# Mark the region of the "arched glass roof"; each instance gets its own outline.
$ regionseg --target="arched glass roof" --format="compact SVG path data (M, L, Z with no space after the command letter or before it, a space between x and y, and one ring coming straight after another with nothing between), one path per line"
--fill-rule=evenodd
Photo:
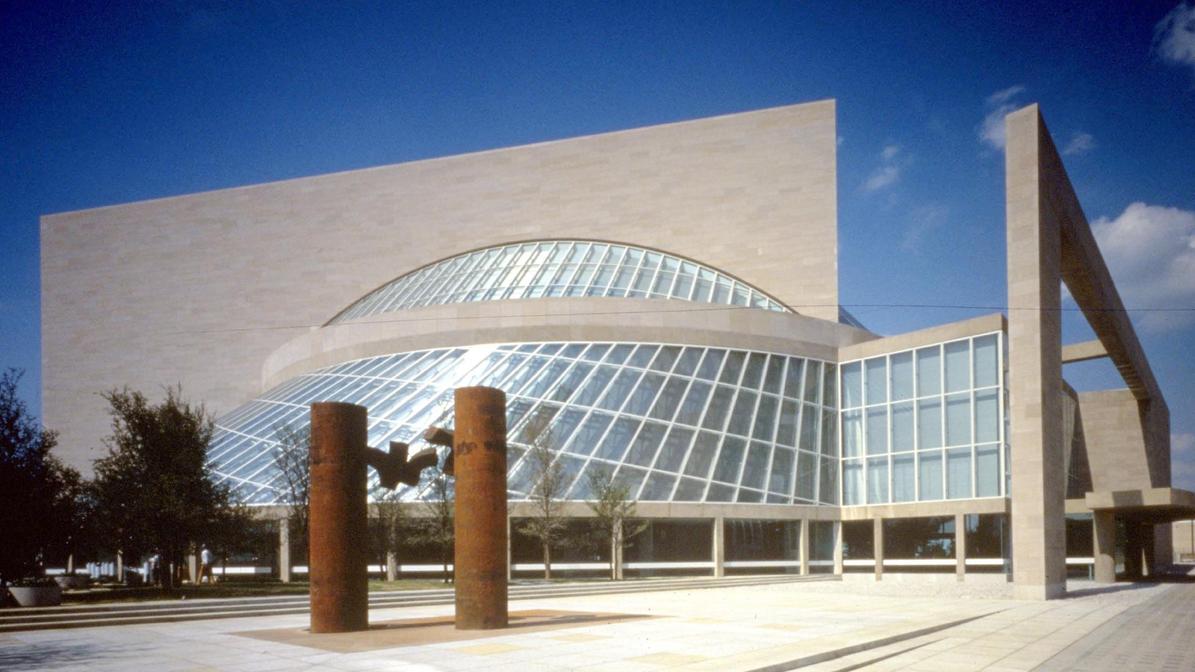
M450 425L453 389L470 385L490 385L507 392L508 426L508 496L515 500L526 499L538 477L526 453L530 443L545 434L567 476L565 499L582 500L590 498L588 472L602 469L627 486L632 497L642 501L838 504L839 468L836 413L838 372L833 364L780 354L722 348L638 343L561 343L557 342L441 348L354 360L296 377L219 419L208 459L217 478L230 483L245 502L253 504L287 503L273 453L282 428L300 431L309 425L309 404L316 400L353 402L368 408L370 445L384 447L392 440L409 442L413 451L427 446L420 436L429 425ZM425 483L399 491L401 499L411 501L427 496Z
M756 308L781 312L793 312L763 292L715 269L666 253L619 244L569 239L511 244L469 252L430 264L400 277L366 295L332 319L331 323L423 306L480 301L553 297L617 297L670 299Z

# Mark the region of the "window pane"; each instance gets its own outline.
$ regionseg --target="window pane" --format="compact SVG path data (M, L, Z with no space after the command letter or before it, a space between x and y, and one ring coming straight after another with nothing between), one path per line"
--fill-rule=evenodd
M675 422L696 426L701 418L701 414L704 410L705 404L710 392L711 384L700 381L694 381L686 394L683 402L675 420Z
M775 429L776 411L779 398L764 394L760 398L752 432L752 438L771 443Z
M942 426L941 403L938 398L918 401L918 446L920 450L942 447Z
M687 379L673 377L668 380L656 401L650 413L652 417L667 421L672 419L683 398L687 384ZM646 383L646 378L642 385Z
M843 456L848 457L856 457L862 455L862 410L843 411L842 419Z
M886 361L883 357L869 359L865 361L866 404L884 403L887 399Z
M892 498L894 502L906 502L915 500L915 469L914 456L910 454L893 456L892 491Z
M768 484L769 491L790 496L793 492L793 479L795 456L795 452L778 446L774 451Z
M708 432L699 432L684 468L684 474L701 478L707 478L715 456L718 439L718 435Z
M918 454L919 470L919 500L934 500L941 499L943 494L942 469L942 454L940 450Z
M746 353L739 351L731 351L727 353L726 361L719 378L719 382L728 383L734 385L738 383L745 358L746 358Z
M783 375L784 365L786 358L772 354L768 362L763 388L765 392L779 394L781 382Z
M675 472L679 470L688 451L694 431L673 425L666 439L655 464L655 468Z
M917 381L918 387L917 392L918 396L926 396L941 393L941 358L939 346L933 346L916 351L917 363Z
M947 445L962 445L971 443L971 407L969 394L960 394L946 397L947 413L946 422Z
M886 407L868 408L866 413L867 431L867 451L869 455L880 454L887 452L888 414Z
M821 373L822 367L821 362L807 360L805 368L806 372L804 388L803 401L810 403L820 403L819 392L821 385Z
M888 503L888 458L870 458L868 462L868 504Z
M859 460L843 461L843 505L854 505L863 504L863 463Z
M947 450L947 476L948 498L971 498L971 449L967 448Z
M740 390L726 431L747 437L752 422L756 401L756 393L745 390Z
M803 499L814 501L817 478L817 467L819 459L816 455L800 451L797 456L798 464L798 474L796 496Z
M823 457L821 460L821 469L819 475L819 484L818 501L829 504L837 505L839 497L837 476L840 463L837 458L827 458Z
M838 452L837 435L837 415L833 410L827 409L822 412L821 443L821 453L824 455L837 456Z
M844 408L850 408L857 407L862 405L862 371L860 362L853 362L851 363L842 365L841 369L842 383L842 402Z
M624 412L636 415L646 415L648 410L652 405L663 382L663 376L650 372L645 374L627 402Z
M996 442L998 438L999 415L998 410L998 391L994 389L976 393L975 400L975 439L977 443Z
M996 385L998 381L998 339L996 334L987 335L974 339L974 387L983 387Z
M891 452L897 452L914 450L914 407L912 402L892 404L891 433Z
M1000 476L999 469L999 447L995 444L990 445L976 447L976 497L998 496Z
M768 445L754 440L750 445L743 468L741 486L756 489L762 489L764 485L764 480L768 467L768 463L771 451Z
M796 445L797 424L799 419L799 404L795 401L786 399L782 402L781 411L777 433L776 442L783 445L795 447Z
M784 396L792 398L799 398L804 365L804 360L799 358L789 358L789 363L784 384Z
M718 374L724 358L727 352L719 349L712 349L707 351L696 373L696 377L709 381L713 381Z
M741 382L741 386L755 389L759 388L766 360L766 355L759 353L751 353Z
M724 438L713 476L714 480L734 484L738 482L738 478L743 459L746 444L745 440L728 436Z
M953 392L970 389L970 370L969 341L964 340L945 344L945 375L947 392Z
M651 466L666 430L666 425L650 422L645 424L639 433L627 454L625 459L629 463L647 467Z
M725 424L725 420L730 411L731 404L734 394L733 389L719 384L714 393L701 426L706 428L721 431Z
M639 499L645 501L661 501L668 500L676 480L675 476L670 475L657 472L652 472L645 484Z
M892 355L890 359L891 393L893 401L913 398L913 355L911 351Z
M601 437L612 420L612 416L594 413L590 415L581 425L568 448L568 451L583 455L588 455L592 453Z

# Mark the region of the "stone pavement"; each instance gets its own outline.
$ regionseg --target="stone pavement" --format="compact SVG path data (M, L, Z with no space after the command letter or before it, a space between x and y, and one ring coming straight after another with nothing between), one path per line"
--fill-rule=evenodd
M699 671L808 669L823 672L853 669L960 670L1031 670L1048 661L1068 670L1065 655L1075 655L1101 627L1149 608L1146 602L1158 597L1180 611L1193 597L1182 585L1096 587L1092 584L1072 584L1076 597L1047 603L973 598L966 595L921 597L912 585L905 596L867 594L848 584L834 582L649 593L580 596L519 602L514 610L535 609L639 615L647 618L582 622L572 627L530 632L509 631L486 638L404 646L382 645L337 646L343 653L318 647L301 636L306 616L283 616L0 634L0 670L184 671L219 670L262 672L273 670L533 670L640 671L674 669ZM429 606L371 610L372 623L450 615L451 606ZM297 635L284 642L244 636L252 631L292 628ZM1185 645L1191 636L1189 619L1174 626L1180 631L1175 645ZM1096 638L1085 650L1095 651L1103 640ZM345 644L360 634L347 634ZM1122 664L1117 672L1134 669Z

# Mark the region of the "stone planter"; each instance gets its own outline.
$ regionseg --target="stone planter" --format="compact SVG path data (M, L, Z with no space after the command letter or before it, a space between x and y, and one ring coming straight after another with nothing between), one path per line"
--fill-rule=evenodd
M61 604L61 588L57 586L47 586L25 587L9 586L8 590L20 607L56 606Z

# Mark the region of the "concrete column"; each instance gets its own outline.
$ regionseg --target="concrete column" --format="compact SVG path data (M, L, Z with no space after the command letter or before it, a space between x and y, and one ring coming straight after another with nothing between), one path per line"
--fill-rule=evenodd
M1125 561L1125 576L1130 579L1140 579L1143 575L1142 557L1143 559L1142 538L1139 522L1130 520L1125 523L1126 538L1124 555Z
M386 554L386 580L390 582L396 581L398 577L398 569L397 554L393 551L388 551Z
M882 580L883 570L884 549L883 544L883 521L880 517L873 520L873 540L875 564L875 578L877 581Z
M801 519L800 523L799 542L799 555L800 567L799 571L801 575L810 575L810 545L809 534L810 527L808 519Z
M507 530L508 516L506 486L506 405L504 391L488 387L467 387L454 390L455 425L453 446L456 500L455 505L455 625L457 630L471 630L505 628L508 623L508 547Z
M725 559L724 518L721 516L716 516L712 522L713 527L712 542L712 557L714 565L713 576L716 578L723 578L725 570L724 565Z
M123 583L125 579L123 565L123 556L122 551L117 551L115 559L115 575L118 583Z
M843 532L842 527L843 523L840 521L834 521L832 525L833 543L833 570L834 574L840 576L844 574L843 553Z
M967 551L966 546L966 514L956 514L955 519L955 530L956 572L957 580L961 582L965 580Z
M285 518L278 520L278 543L277 552L278 556L279 578L282 583L289 583L292 579L292 572L290 552L289 520Z
M1060 295L1062 242L1060 215L1048 200L1052 185L1065 182L1066 176L1035 104L1006 116L1006 190L1008 299L1009 379L1012 458L1011 469L1011 528L1013 540L1014 596L1019 599L1049 599L1065 595L1065 525L1064 518L1065 474L1061 414L1061 344Z
M188 578L191 584L196 585L198 584L198 557L193 553L187 555L186 561L187 563Z
M310 537L309 568L311 617L311 632L319 633L368 630L367 557L367 515L365 450L367 446L367 412L363 406L336 402L320 402L311 404L310 503Z
M1115 553L1116 535L1115 514L1109 510L1098 510L1093 512L1093 535L1094 581L1100 583L1112 583L1116 582L1115 565Z

